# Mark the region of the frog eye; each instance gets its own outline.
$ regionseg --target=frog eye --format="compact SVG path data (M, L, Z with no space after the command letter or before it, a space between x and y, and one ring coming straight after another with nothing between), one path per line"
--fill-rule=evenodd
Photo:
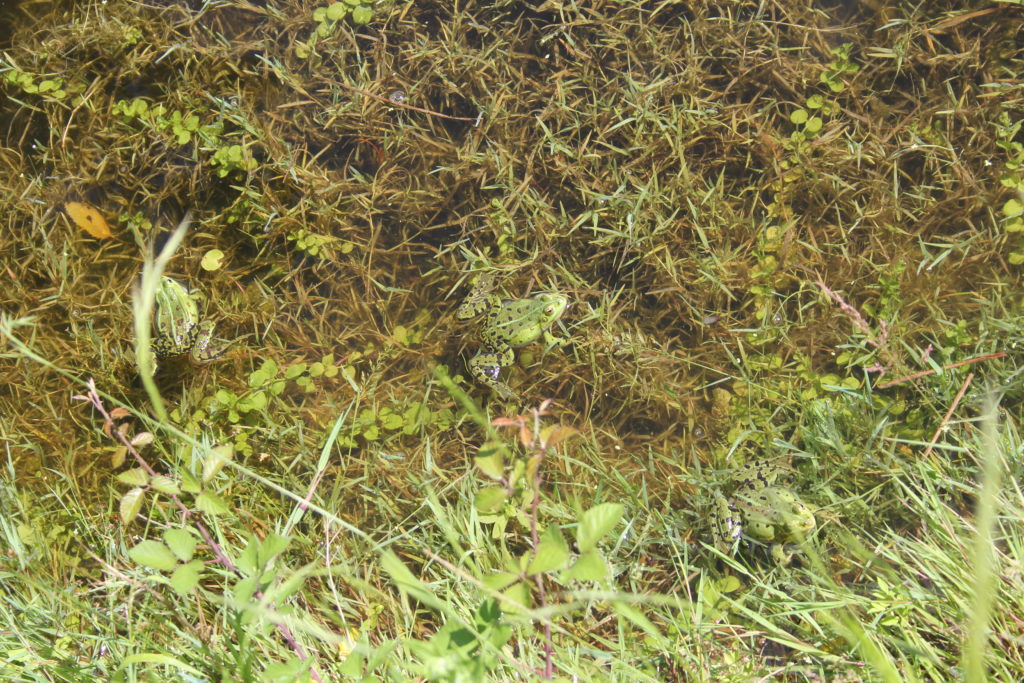
M550 305L546 307L545 306L544 313L546 316L550 316L554 314L556 310L556 306L554 305Z

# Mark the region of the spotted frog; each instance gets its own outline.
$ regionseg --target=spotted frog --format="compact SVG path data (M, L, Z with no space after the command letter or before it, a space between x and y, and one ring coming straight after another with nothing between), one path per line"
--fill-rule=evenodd
M723 553L732 554L742 540L766 546L773 561L782 566L790 564L794 552L786 546L797 542L817 526L814 514L789 487L790 472L778 465L767 463L752 463L738 469L735 478L737 486L729 499L720 493L716 494L715 508L712 514L713 533L716 547Z
M497 391L504 398L515 398L515 393L499 378L502 368L512 365L515 359L514 349L531 344L542 337L548 346L562 344L566 341L553 336L547 329L563 315L568 303L567 297L559 293L543 292L527 298L511 300L502 300L491 292L494 283L493 276L483 275L455 313L459 319L469 319L485 313L481 349L468 361L469 369L476 379Z
M167 276L162 276L155 298L154 333L151 349L157 361L163 360L188 353L195 362L208 362L221 356L227 349L228 344L211 344L215 325L213 321L202 319L199 310L200 294L190 291L183 284Z

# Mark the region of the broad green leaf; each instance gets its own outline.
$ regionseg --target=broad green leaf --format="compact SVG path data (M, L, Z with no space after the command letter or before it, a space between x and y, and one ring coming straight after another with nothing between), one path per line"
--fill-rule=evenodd
M354 8L352 11L351 17L353 24L362 25L369 23L373 17L373 13L372 9L366 6L360 6Z
M497 447L493 444L485 444L479 449L478 454L474 459L474 463L484 474L493 479L500 479L504 474L504 460L501 449Z
M292 538L275 534L270 534L261 542L259 550L259 556L260 560L264 565L268 563L275 557L285 551Z
M588 581L599 581L604 580L607 576L607 567L605 561L595 550L581 555L569 570L562 573L561 578L565 581L571 580Z
M503 506L507 497L507 493L505 489L501 487L488 487L481 490L476 494L474 504L477 510L482 513L490 513L495 512Z
M808 119L808 112L801 108L793 111L790 115L790 121L795 124L799 125L805 123Z
M179 495L181 490L173 480L164 475L156 475L150 479L150 486L157 491L169 495Z
M821 130L823 124L823 120L819 117L815 116L808 119L806 123L806 130L810 133L816 133Z
M124 494L120 500L119 509L120 517L123 524L130 524L140 512L144 499L145 488L133 488Z
M181 470L180 473L182 481L181 487L185 492L195 494L201 492L201 486L191 473L185 470Z
M231 591L233 597L237 600L243 602L249 601L257 590L259 583L259 577L255 576L250 576L236 582Z
M540 539L536 554L531 561L526 571L530 574L536 574L564 568L568 566L570 555L569 547L557 525L551 524L544 531Z
M140 467L121 472L116 476L117 480L131 486L145 486L148 482L148 474Z
M293 683L297 681L311 680L306 674L310 665L308 661L305 661L296 656L284 662L275 662L268 665L264 671L260 678L261 683Z
M521 611L516 609L518 605L524 608L529 608L531 604L531 595L529 585L525 582L519 582L506 589L502 594L512 602L502 601L502 607L508 612Z
M555 570L562 569L567 565L570 556L567 548L562 544L552 541L541 541L538 546L537 551L527 568L527 573L533 575Z
M249 541L243 550L235 559L236 566L245 574L255 574L260 567L259 562L259 542L255 537L251 537Z
M481 579L484 586L492 590L501 590L511 585L520 579L520 574L513 572L497 572L499 573L487 574Z
M202 512L213 515L224 514L228 513L230 509L224 500L216 494L208 492L204 492L197 496L195 500L196 507Z
M345 17L350 10L343 2L336 2L326 7L326 18L332 21L337 21Z
M615 527L624 513L624 505L617 503L604 503L595 506L583 513L576 533L579 550L585 553L595 548L598 541Z
M204 462L202 477L202 483L209 483L233 457L233 445L229 443L220 445L212 448L207 452Z
M186 529L178 528L173 528L164 532L164 539L167 545L179 560L183 562L189 562L192 558L197 542L195 536Z
M218 249L213 249L206 252L203 257L200 264L203 269L207 271L215 271L221 268L224 257L224 252Z
M1002 213L1008 217L1020 214L1024 209L1024 205L1018 199L1010 198L1004 204L1002 208Z
M200 574L204 564L200 559L177 567L172 574L170 578L170 583L173 589L180 595L184 596L191 592L198 583Z
M176 567L177 561L170 549L163 543L153 540L144 540L128 551L129 557L138 564L161 571L170 571Z
M257 391L242 399L237 403L237 407L240 412L247 413L253 411L259 411L265 409L268 403L268 396L262 391Z

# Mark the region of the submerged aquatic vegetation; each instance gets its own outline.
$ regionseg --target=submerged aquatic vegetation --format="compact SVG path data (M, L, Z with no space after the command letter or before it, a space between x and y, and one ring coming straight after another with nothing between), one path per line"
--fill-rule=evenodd
M499 680L537 675L626 680L854 676L909 680L1022 671L1018 592L1001 590L1019 564L1021 10L1008 2L971 12L954 2L870 3L824 11L813 3L21 3L0 8L3 476L0 480L1 562L10 609L0 628L0 675L267 679ZM215 297L218 330L244 343L218 361L141 386L134 367L131 292L141 267L158 274L170 228L191 210L194 220L174 258L175 278ZM458 320L465 273L494 270L512 301L525 301L553 284L572 295L547 317L474 300L498 312L480 336ZM796 562L764 562L757 552L716 552L706 512L728 510L725 537L791 543L789 512L812 540ZM192 333L209 316L184 294L156 317L172 351L205 356ZM572 342L541 359L528 345L512 353L518 402L497 401L476 383L510 370L508 351L544 335L555 317ZM793 462L793 483L768 484L766 508L720 474L783 457ZM91 238L60 208L73 201L109 218L110 238Z

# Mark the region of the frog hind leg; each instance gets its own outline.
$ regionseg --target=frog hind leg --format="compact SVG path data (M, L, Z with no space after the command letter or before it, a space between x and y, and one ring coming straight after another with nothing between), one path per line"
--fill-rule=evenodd
M479 352L469 360L470 371L477 380L495 390L504 398L514 398L515 394L510 387L499 379L502 368L511 365L514 360L514 351L506 344L492 344Z
M212 321L203 321L198 326L194 326L194 333L191 345L191 356L194 361L199 362L209 362L223 356L229 347L231 343L210 344L213 340L213 334L216 324Z
M151 351L158 360L163 360L184 354L193 348L200 329L191 322L184 325L181 330L172 335L160 335L151 342Z
M494 307L500 303L500 299L492 293L496 278L492 272L481 275L468 294L456 310L456 317L461 320L465 320L473 318L487 310Z

